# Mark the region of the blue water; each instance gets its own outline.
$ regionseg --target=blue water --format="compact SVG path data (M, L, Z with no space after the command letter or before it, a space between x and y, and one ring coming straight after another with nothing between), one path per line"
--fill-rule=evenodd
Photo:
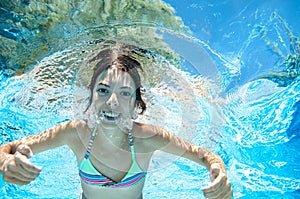
M164 95L160 87L149 89L147 98L152 102L150 109L156 118L147 118L149 123L155 122L175 133L222 156L226 164L229 178L233 186L234 198L250 199L255 198L300 198L300 153L299 149L300 139L300 95L299 60L294 66L288 56L299 57L300 45L300 2L296 0L292 1L226 1L222 2L193 0L185 1L168 0L167 2L175 9L175 14L180 17L193 33L190 40L172 33L162 31L164 41L182 57L181 71L163 66L168 70L158 73L165 77L165 84L170 86L169 93L183 92L188 98L174 98ZM67 111L72 109L67 101L56 101L47 106L47 97L58 90L48 90L44 93L32 93L30 88L37 85L30 76L35 72L27 71L25 76L7 74L7 69L0 72L0 119L0 144L39 132L73 116ZM0 181L0 198L77 198L81 192L75 158L71 151L66 146L35 155L31 161L44 167L38 180L26 186L16 186ZM204 198L199 188L209 183L208 174L204 168L189 161L164 154L158 153L153 159L144 190L144 199L169 198L175 199L188 198ZM59 50L43 55L31 68L40 68L45 62L47 66L55 63L68 49ZM210 87L199 93L193 89L197 88L192 78L185 77L182 71L189 72L190 77L205 77L210 83ZM168 80L175 72L183 76L188 83L184 86L179 82ZM180 121L193 131L183 132L183 126L176 126L174 120ZM22 33L15 34L16 38L4 31L3 22L0 34L15 39ZM72 90L71 86L60 90L64 92L63 99L70 94L67 90ZM292 71L299 75L291 76ZM148 97L153 94L156 98ZM1 64L5 63L1 57ZM184 99L190 102L185 104ZM208 94L202 95L207 90Z

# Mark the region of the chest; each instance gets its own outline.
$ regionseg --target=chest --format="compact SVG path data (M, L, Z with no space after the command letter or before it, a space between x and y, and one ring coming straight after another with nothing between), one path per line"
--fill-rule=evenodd
M90 147L91 147L89 155L90 162L92 163L93 167L103 175L117 182L122 180L128 171L131 167L133 163L133 159L134 157L136 162L143 171L147 171L152 154L153 153L148 153L142 152L142 144L140 141L136 141L134 147L134 154L127 142L119 146L117 146L110 142L102 143L103 140L95 139L93 143ZM78 163L79 165L86 153L89 143L89 139L83 138L82 137L81 146L77 148L76 156L77 156Z

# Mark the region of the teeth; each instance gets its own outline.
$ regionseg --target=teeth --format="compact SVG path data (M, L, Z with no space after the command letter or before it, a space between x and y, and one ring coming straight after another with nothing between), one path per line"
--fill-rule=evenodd
M112 112L105 112L105 116L114 118L119 116L120 115Z

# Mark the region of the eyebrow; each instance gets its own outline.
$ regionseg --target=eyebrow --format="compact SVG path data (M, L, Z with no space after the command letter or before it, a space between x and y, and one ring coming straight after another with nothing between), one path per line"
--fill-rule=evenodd
M101 82L97 84L100 85L107 87L111 87L110 86Z
M132 87L128 86L124 86L120 88L123 89L127 89L134 90Z
M125 86L121 87L121 89L126 89L135 90L130 86ZM100 82L97 84L99 85L107 87L111 87L110 86L104 83Z

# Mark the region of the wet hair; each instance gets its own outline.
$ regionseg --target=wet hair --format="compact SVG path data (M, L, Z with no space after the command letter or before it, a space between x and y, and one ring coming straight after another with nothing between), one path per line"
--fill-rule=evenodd
M104 46L104 50L102 50L95 56L88 61L89 64L95 64L93 71L93 75L91 79L90 83L88 87L91 93L91 97L90 97L88 106L86 110L90 107L93 99L93 91L95 87L97 79L101 73L109 69L110 67L115 66L119 69L125 72L128 72L134 81L136 88L136 97L135 101L136 105L139 110L139 114L142 114L146 109L146 105L142 98L141 93L141 83L140 76L137 69L142 69L141 64L134 58L129 55L133 53L137 48L133 46L128 45L120 44L114 41L106 41Z

